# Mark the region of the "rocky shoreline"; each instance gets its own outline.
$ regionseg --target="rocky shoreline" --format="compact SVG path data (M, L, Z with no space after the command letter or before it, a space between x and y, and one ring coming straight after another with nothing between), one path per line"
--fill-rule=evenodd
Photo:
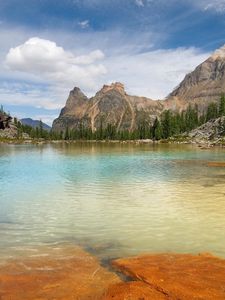
M69 245L65 246L50 247L39 249L37 253L23 257L14 259L0 264L0 300L42 300L46 299L67 300L77 299L81 300L92 299L107 300L112 299L121 300L125 299L138 300L162 300L171 299L188 300L192 299L205 300L225 300L225 260L213 256L209 254L191 255L193 254L154 254L142 255L135 257L118 259L114 260L110 263L113 269L104 265L95 257L78 246ZM123 274L127 276L124 281L124 277L119 274Z
M167 140L163 140L155 141L149 139L135 140L55 140L33 139L22 139L2 137L0 135L0 144L34 144L38 145L47 144L66 144L87 143L85 144L91 143L98 144L96 143L103 144L107 143L112 144L137 144L135 145L144 144L152 144L156 145L161 144L188 145L195 145L199 147L205 149L217 146L221 147L225 147L225 138L221 138L213 140L202 139L182 138L171 138Z

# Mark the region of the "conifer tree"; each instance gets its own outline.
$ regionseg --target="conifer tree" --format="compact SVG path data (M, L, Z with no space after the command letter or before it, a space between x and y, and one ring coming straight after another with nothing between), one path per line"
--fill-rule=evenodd
M206 120L206 121L210 121L208 120L214 119L218 117L218 107L216 103L210 103L207 109Z
M219 116L225 116L225 94L221 95L219 106Z
M161 139L163 134L162 129L161 123L160 122L157 117L156 118L153 125L152 130L152 135L153 139L158 140L160 140Z

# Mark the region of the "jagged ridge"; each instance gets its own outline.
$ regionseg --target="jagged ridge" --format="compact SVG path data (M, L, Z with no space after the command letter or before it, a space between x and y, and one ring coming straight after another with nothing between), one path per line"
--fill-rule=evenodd
M130 96L125 92L123 84L117 82L110 85L104 85L102 89L92 98L88 99L77 87L73 90L70 93L65 106L62 110L58 119L53 122L53 130L58 131L63 131L67 126L71 129L78 128L81 121L85 127L89 127L94 131L99 127L101 123L105 126L108 124L115 125L117 130L127 130L131 131L135 129L138 123L142 120L148 120L150 124L163 110L163 105L161 101L155 101L144 97Z
M90 99L83 94L80 89L76 87L70 93L65 106L62 110L59 117L53 122L53 131L65 131L66 128L73 129L78 128L81 122L87 128L91 128L94 132L102 123L104 127L108 124L115 125L117 130L127 130L131 131L137 128L138 124L143 120L150 123L166 109L169 109L181 111L186 109L190 105L198 105L200 111L204 111L211 102L219 101L221 94L225 92L225 46L215 51L206 61L201 64L192 72L186 75L184 79L176 89L168 96L166 100L159 100L155 101L145 97L140 97L128 95L125 90L123 84L117 82L110 85L106 85Z

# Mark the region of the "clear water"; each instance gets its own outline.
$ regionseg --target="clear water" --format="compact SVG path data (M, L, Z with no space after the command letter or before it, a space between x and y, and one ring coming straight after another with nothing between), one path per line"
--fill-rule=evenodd
M146 252L211 252L225 258L225 167L207 167L207 161L225 161L225 149L200 150L199 148L188 146L116 144L97 144L77 143L72 145L63 144L35 146L29 145L0 145L0 258L4 259L18 255L23 255L25 251L38 251L38 247L45 245L78 244L95 252L105 258L131 255Z

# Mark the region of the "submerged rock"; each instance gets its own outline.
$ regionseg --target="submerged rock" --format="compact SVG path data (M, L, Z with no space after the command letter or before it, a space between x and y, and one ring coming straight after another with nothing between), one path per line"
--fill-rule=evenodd
M142 282L148 287L160 293L168 299L191 300L191 299L214 300L225 300L225 260L220 259L207 254L200 255L180 254L157 254L155 255L145 255L137 257L116 260L113 262L113 266L132 278ZM121 295L121 299L158 299L156 298L141 298L141 292L140 294L140 298L124 298Z
M207 165L210 167L225 167L225 162L211 161L212 162L208 162Z
M117 300L166 300L169 298L167 296L141 281L131 281L133 282L128 282L116 284L111 286L108 291L103 300L108 300L112 299Z
M115 268L127 275L130 281L124 281L115 273L103 267L97 259L79 247L68 245L53 247L43 247L39 249L29 249L30 253L24 251L23 258L19 257L6 263L0 264L0 300L45 300L49 299L60 300L85 300L89 299L98 300L170 300L225 300L225 260L220 259L207 254L202 255L174 254L165 254L147 255L116 260L112 263Z
M39 251L33 255L18 259L12 261L0 266L0 300L45 300L43 299L65 300L80 299L78 300L95 299L101 299L110 285L121 282L117 275L102 267L97 259L78 247L64 247L60 248L56 248Z

